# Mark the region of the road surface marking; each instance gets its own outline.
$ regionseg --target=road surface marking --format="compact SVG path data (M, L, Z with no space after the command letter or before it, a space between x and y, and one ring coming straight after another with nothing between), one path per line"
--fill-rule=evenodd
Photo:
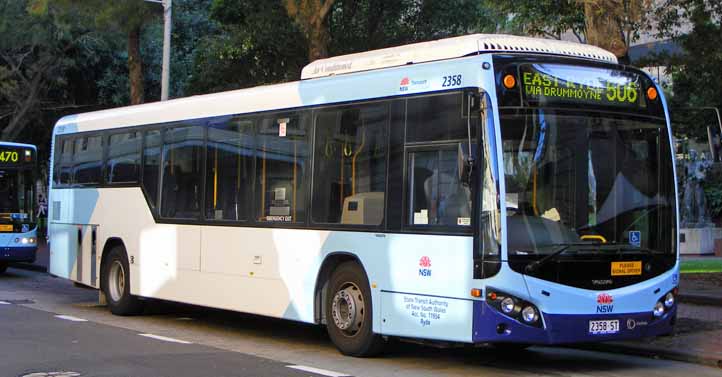
M350 375L342 373L326 370L300 365L287 365L288 368L290 368L308 372L322 375L332 377L349 377Z
M85 319L80 318L66 315L56 315L55 318L71 321L76 322L87 322L87 320Z
M184 344L192 344L192 342L185 341L168 337L161 336L152 334L137 334L144 337L146 337L164 341L177 343Z
M3 301L0 301L0 305L10 305L11 303Z

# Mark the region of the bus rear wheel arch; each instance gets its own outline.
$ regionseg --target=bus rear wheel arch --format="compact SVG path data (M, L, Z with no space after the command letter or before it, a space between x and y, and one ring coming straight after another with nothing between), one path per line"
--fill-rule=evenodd
M116 315L127 316L141 314L145 303L137 297L130 294L130 272L126 249L121 245L115 245L110 248L103 260L101 278L101 288L106 298L108 306L111 312Z
M363 268L355 261L347 261L340 264L332 271L326 292L324 306L327 331L332 341L341 352L346 355L360 357L366 357L373 356L381 352L385 342L381 335L373 333L373 316L371 292L366 274Z

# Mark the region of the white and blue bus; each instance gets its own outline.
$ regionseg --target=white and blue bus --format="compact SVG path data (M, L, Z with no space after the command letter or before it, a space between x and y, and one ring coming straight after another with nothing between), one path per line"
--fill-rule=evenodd
M10 263L15 262L26 262L31 263L35 261L37 248L37 223L35 215L35 188L37 168L37 163L36 159L37 151L34 145L9 142L0 142L0 273L4 273Z
M49 230L52 274L101 290L113 314L139 314L147 297L325 325L332 341L345 355L366 356L378 352L388 338L467 344L494 343L514 347L637 338L669 333L675 324L678 277L678 222L675 178L668 114L661 90L643 71L620 65L611 53L589 45L502 35L472 35L319 60L304 67L300 81L63 117L54 128Z

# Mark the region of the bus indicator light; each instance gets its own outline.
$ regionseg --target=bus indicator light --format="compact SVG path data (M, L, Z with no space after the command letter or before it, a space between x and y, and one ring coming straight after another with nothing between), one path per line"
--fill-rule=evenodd
M657 99L658 97L658 93L655 87L649 87L647 91L647 96L649 100L653 101Z
M472 290L471 288L471 293L470 293L472 297L477 297L477 298L482 296L482 290L477 288L473 288Z
M515 77L513 75L509 74L508 74L503 78L503 82L504 86L508 89L511 89L515 87L516 83Z

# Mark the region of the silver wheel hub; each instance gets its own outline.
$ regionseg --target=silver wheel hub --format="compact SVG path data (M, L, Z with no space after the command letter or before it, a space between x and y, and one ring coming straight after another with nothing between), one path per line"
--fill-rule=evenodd
M121 300L125 292L125 272L123 266L121 262L116 260L112 264L110 269L109 278L109 289L110 297L113 301L117 302Z
M331 314L335 325L347 335L355 335L363 325L364 319L364 298L359 288L353 283L345 283L341 288L334 296L332 302Z

